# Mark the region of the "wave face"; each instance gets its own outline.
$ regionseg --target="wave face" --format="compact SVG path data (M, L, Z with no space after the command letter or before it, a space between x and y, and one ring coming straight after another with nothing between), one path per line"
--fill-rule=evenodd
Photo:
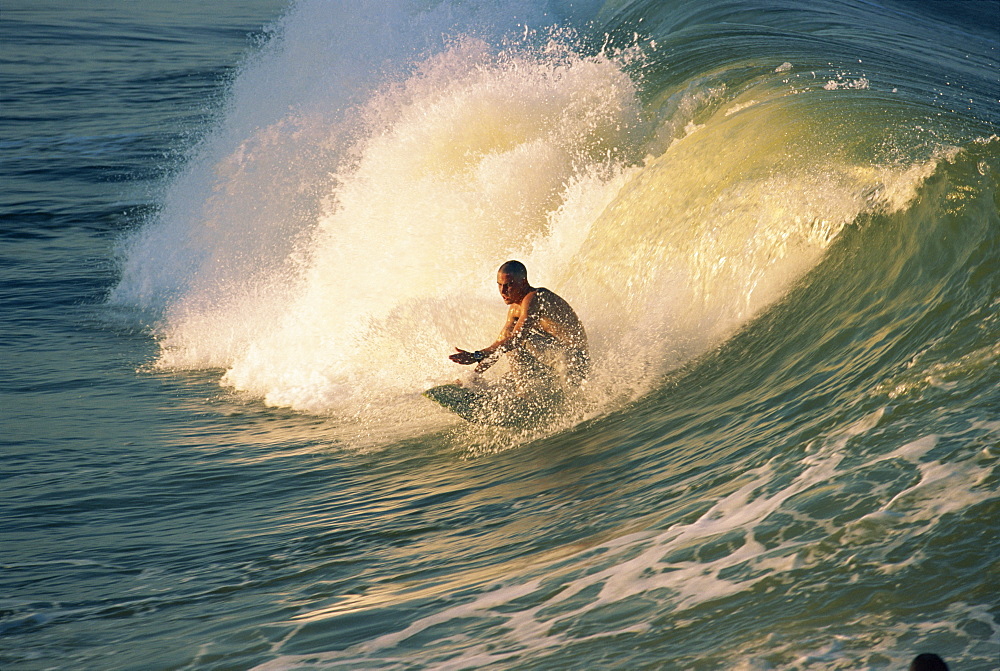
M326 418L331 441L358 450L417 444L456 451L472 460L543 446L576 459L532 470L509 459L495 475L500 498L539 524L528 532L472 494L441 525L464 529L462 519L493 519L503 531L468 524L480 547L448 550L427 541L451 573L419 586L369 589L297 615L264 668L582 668L634 666L664 658L683 668L876 668L904 663L913 647L934 646L971 668L989 668L1000 638L988 581L996 548L1000 326L1000 220L996 21L976 3L748 2L469 3L453 2L330 3L302 0L280 21L273 40L247 61L231 83L220 117L165 188L160 210L122 244L121 279L110 300L151 314L159 347L156 370L211 370L221 384L252 400ZM525 261L533 282L566 296L586 325L596 360L586 412L529 437L465 428L420 398L420 391L457 375L446 354L491 343L504 317L493 274L508 257ZM586 493L562 503L551 478L570 478Z

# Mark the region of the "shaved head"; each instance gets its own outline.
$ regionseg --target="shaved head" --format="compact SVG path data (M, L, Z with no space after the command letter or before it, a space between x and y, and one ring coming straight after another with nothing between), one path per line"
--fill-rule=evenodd
M515 260L509 260L502 265L497 272L513 277L526 280L527 278L527 270L522 262Z

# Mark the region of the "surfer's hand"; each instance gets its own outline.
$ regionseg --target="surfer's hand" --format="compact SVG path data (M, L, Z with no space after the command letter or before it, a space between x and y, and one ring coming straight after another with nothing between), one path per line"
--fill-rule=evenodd
M483 358L479 352L469 352L456 347L456 353L449 356L450 360L456 363L464 365L468 365L481 362Z

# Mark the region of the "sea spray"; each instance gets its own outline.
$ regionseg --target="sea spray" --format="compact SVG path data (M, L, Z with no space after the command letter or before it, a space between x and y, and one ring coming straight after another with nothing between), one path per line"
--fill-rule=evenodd
M476 32L495 41L505 35L522 33L524 25L545 26L560 19L530 2L421 4L406 0L335 5L324 1L298 2L270 31L271 39L249 57L226 87L213 124L205 127L200 140L164 187L156 211L140 230L121 242L120 281L111 294L111 302L143 308L169 324L201 312L226 309L225 305L269 301L279 306L287 301L288 276L301 269L302 238L313 233L347 151L374 120L357 114L376 92L402 78L429 53L440 53L450 36L477 25ZM223 366L233 350L245 345L257 330L252 320L244 322L226 345L211 347L203 340L198 366ZM243 302L235 298L240 292L247 294ZM201 326L212 328L212 318Z
M586 182L597 189L614 174L640 116L636 85L612 55L581 56L560 37L535 48L520 46L497 49L478 39L458 38L444 51L427 58L403 83L387 86L351 113L350 132L326 131L344 141L336 167L319 160L307 184L328 182L313 226L290 226L269 206L263 221L240 217L240 210L258 207L240 196L248 184L270 190L276 154L296 160L294 148L320 131L296 117L257 130L232 152L216 157L214 190L193 208L216 216L218 200L234 195L234 210L222 225L215 216L155 226L135 243L128 261L149 264L165 233L186 236L192 251L165 260L178 281L154 279L167 293L158 365L164 368L227 367L223 382L277 405L351 415L422 388L453 371L444 357L452 345L491 340L498 325L492 277L499 259L528 254L550 236L550 220ZM143 293L128 272L118 292ZM291 147L279 146L284 133Z

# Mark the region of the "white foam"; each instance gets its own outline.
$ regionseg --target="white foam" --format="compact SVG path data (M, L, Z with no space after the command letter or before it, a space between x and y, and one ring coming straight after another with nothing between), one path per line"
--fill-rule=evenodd
M870 83L867 78L861 77L854 79L846 79L839 75L837 80L829 80L824 84L823 88L828 91L841 90L850 90L848 89L860 90L869 89Z

